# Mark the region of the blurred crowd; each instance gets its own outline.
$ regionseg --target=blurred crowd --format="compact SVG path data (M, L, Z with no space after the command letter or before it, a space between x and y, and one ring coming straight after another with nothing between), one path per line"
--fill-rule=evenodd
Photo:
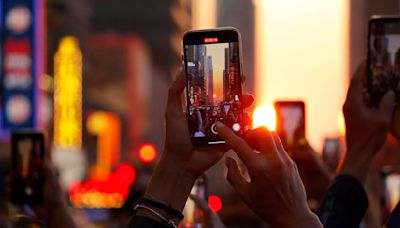
M216 129L221 137L226 141L226 145L203 148L194 147L191 141L186 117L182 110L181 97L187 79L183 72L179 72L176 80L169 90L166 114L166 133L165 150L146 188L141 192L132 192L124 207L114 213L113 218L117 223L107 224L111 227L127 226L132 227L301 227L381 227L385 224L389 227L398 227L400 223L400 208L388 200L386 185L387 177L400 171L396 166L386 166L394 157L393 152L398 150L397 141L400 135L400 115L393 91L387 91L377 107L368 106L368 93L364 85L367 67L362 63L353 76L343 108L346 127L345 152L342 156L338 147L335 153L326 152L331 149L327 144L321 157L307 143L299 145L287 151L283 147L280 139L276 133L264 127L249 130L244 138L240 138L229 128L219 121L216 125ZM5 182L6 190L1 199L1 227L94 227L79 212L69 208L57 179L57 175L50 163L46 161L41 171L44 177L42 203L11 208L9 201L10 191L10 182ZM226 178L241 201L217 215L199 195L191 195L192 189L199 177L221 159L225 159L227 171ZM182 212L189 197L194 201L200 219L196 225L187 225ZM249 107L253 104L249 101L245 106Z

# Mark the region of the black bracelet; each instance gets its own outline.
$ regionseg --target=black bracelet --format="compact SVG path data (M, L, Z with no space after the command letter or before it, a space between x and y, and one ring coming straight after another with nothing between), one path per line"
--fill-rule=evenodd
M172 215L176 217L181 220L184 218L183 214L179 211L160 202L158 202L144 197L140 199L139 204L147 204L147 205L155 207L162 210L166 211L168 215Z

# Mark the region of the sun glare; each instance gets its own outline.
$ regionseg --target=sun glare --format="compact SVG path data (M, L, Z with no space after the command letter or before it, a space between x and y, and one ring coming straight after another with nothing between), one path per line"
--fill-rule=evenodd
M258 128L256 127L264 126L268 128L269 130L274 131L276 130L276 116L274 107L270 105L261 105L263 106L259 106L254 110L253 115L253 128Z

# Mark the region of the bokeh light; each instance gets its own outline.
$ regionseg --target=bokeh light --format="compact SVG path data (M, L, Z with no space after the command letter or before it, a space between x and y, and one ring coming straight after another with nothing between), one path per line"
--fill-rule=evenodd
M140 159L144 162L149 163L155 160L157 154L156 150L154 146L150 144L145 144L141 146L139 150L139 155Z
M223 205L222 202L221 198L215 195L210 195L208 198L208 202L210 209L214 211L215 212L217 212L221 210Z

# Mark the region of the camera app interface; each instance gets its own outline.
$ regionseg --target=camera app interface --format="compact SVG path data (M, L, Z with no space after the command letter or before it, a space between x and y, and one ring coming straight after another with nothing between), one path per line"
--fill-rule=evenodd
M212 140L218 140L218 135L215 129L215 124L218 120L223 123L239 135L243 135L241 97L241 91L239 53L239 47L237 42L232 42L228 43L216 43L210 44L188 45L185 46L188 81L188 87L189 121L189 125L191 136L197 138L208 137Z
M289 105L277 106L277 113L278 133L282 141L283 145L285 145L287 150L297 145L303 145L305 142L305 130L304 132L305 127L304 112L303 108L296 105L292 105L288 104Z
M399 90L397 85L399 81L400 59L400 22L384 23L377 21L370 24L371 34L369 38L369 81L369 92L371 96L371 103L377 106L387 90L392 89L396 92L397 99Z

